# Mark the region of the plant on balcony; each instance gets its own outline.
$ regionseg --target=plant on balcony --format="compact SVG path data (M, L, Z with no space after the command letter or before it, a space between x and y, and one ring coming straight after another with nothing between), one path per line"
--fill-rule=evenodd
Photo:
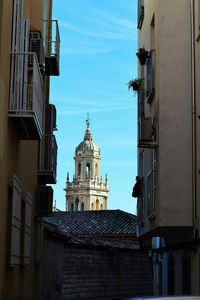
M145 64L149 54L149 52L144 49L146 48L139 48L138 52L136 54L138 58L141 65L144 65Z
M137 79L131 80L128 82L128 89L130 90L131 88L134 92L138 92L139 91L142 79L141 79L135 78Z
M142 78L136 78L134 79L129 81L128 84L128 88L129 90L132 89L134 93L134 95L135 95L140 92L143 96L144 95L145 98L146 96L147 98L148 94L147 90L143 87L143 83L142 83L144 79Z

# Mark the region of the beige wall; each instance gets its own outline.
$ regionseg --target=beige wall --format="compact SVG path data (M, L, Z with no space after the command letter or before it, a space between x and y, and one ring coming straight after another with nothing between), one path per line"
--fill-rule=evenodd
M155 96L151 104L145 103L145 110L146 116L156 117L158 121L157 130L158 148L150 150L140 148L139 152L143 152L143 163L144 167L143 176L146 176L153 167L155 170L155 216L151 221L146 220L146 232L156 227L175 226L192 226L192 133L192 123L191 76L191 43L190 20L190 2L187 0L176 0L176 6L173 1L167 0L155 0L153 1L145 0L145 15L142 27L139 31L139 42L138 47L144 47L149 51L155 48ZM139 74L146 76L146 68L139 66ZM151 26L153 15L155 20L154 28Z
M186 275L187 283L192 285L189 293L193 295L199 295L199 243L196 243L199 239L200 195L200 110L200 27L200 0L190 0L144 0L145 6L145 15L142 27L139 31L139 47L144 47L148 50L155 47L155 97L151 104L146 104L145 113L152 117L157 116L158 147L153 149L139 149L139 163L138 167L140 174L145 177L153 166L155 171L155 214L149 218L144 218L144 224L141 224L141 236L145 233L155 237L160 237L159 244L153 248L159 248L159 252L153 254L152 259L155 264L154 271L154 280L155 294L167 295L170 289L168 285L169 261L169 256L173 257L173 263L170 267L174 274L174 294L179 295L184 293L185 286L182 280ZM152 38L152 29L150 25L153 13L155 17L154 38ZM188 261L183 269L182 258L187 253ZM145 73L147 69L139 67L139 74ZM145 209L147 204L147 196L145 192ZM194 5L194 16L191 10L191 5ZM193 27L193 17L195 26ZM152 155L154 160L152 163Z
M0 298L5 299L39 299L39 287L37 281L39 277L35 254L36 247L35 216L36 193L38 186L37 176L38 160L38 141L23 141L18 138L17 131L12 121L8 117L9 86L10 74L10 60L11 42L12 20L12 0L0 0L0 183L0 204L1 202L0 216ZM13 175L16 175L21 184L22 192L29 192L33 199L32 208L31 254L31 264L26 267L19 267L8 268L6 256L7 252L7 240L9 239L8 226L8 184ZM24 18L30 19L32 29L42 30L43 8L43 1L39 0L24 0ZM51 15L52 0L47 0L47 7L49 10L47 15ZM49 91L49 80L46 80L45 90Z

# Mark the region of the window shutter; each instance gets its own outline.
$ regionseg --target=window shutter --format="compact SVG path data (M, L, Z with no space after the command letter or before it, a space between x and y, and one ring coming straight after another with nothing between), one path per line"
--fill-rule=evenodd
M21 187L19 182L16 176L14 176L12 182L12 190L10 202L9 220L10 230L10 237L9 258L9 264L12 265L18 265L20 262L20 238L21 218Z
M30 194L26 192L25 197L25 208L24 227L24 240L23 259L23 264L27 265L30 264L31 248L31 233L32 215L32 198Z
M13 21L12 38L12 52L17 52L21 51L21 40L22 42L21 33L21 28L22 22L21 24L23 13L23 0L14 0L13 7Z

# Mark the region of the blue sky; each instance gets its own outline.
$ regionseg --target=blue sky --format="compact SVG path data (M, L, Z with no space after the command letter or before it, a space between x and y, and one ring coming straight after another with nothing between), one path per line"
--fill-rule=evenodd
M54 187L54 197L58 208L65 210L65 185L67 172L69 172L71 181L74 173L74 156L75 148L83 139L86 126L85 121L89 111L91 122L90 127L94 142L100 146L102 155L100 172L103 178L108 172L109 190L108 209L120 209L131 213L135 213L136 200L131 197L132 188L137 171L137 123L136 114L137 110L136 99L132 92L128 91L127 84L129 80L137 77L137 62L135 54L137 50L137 30L136 19L137 7L136 0L54 0L53 9L53 17L58 20L61 38L61 56L60 60L61 76L51 78L51 92L50 101L57 106L57 124L58 130L56 134L58 149L57 183Z

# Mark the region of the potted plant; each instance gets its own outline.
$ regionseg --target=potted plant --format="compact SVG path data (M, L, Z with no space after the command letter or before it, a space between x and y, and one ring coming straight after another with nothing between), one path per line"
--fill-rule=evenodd
M128 82L128 89L131 89L135 92L139 91L140 86L141 82L141 79L135 78L137 79L131 80Z
M144 65L145 64L148 57L149 52L144 49L146 48L139 48L138 52L136 54L139 60L141 65Z

